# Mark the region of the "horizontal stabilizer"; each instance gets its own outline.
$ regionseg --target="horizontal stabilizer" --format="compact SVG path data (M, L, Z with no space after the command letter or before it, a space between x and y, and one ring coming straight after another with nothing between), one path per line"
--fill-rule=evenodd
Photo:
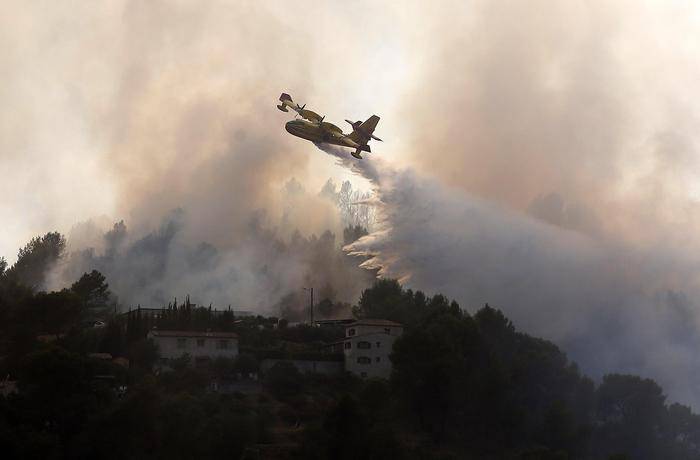
M281 102L281 104L277 105L278 109L284 112L288 112L287 107L290 106L293 108L293 102L290 95L286 93L282 93L279 99Z

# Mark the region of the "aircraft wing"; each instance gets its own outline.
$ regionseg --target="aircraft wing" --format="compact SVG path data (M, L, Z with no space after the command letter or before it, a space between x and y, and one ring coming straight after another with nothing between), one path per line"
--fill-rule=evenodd
M325 116L321 116L313 111L305 109L305 105L301 106L298 104L294 103L290 95L286 93L282 93L279 99L281 103L277 107L280 111L288 112L287 108L290 108L296 112L301 117L310 121L318 123L322 123Z

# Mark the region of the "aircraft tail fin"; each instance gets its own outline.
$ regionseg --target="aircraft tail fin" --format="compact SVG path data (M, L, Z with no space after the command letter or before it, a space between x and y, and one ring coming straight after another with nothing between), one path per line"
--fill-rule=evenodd
M292 99L290 95L286 93L282 93L279 99L281 102L281 104L277 105L277 108L282 111L287 112L288 112L287 108L288 106L292 106L293 108L293 103Z
M380 119L377 115L373 115L359 126L360 130L366 133L371 137Z
M357 122L353 123L347 120L353 127L353 132L348 136L353 140L359 144L363 145L367 143L370 139L381 140L374 136L373 133L381 117L373 115L363 123Z

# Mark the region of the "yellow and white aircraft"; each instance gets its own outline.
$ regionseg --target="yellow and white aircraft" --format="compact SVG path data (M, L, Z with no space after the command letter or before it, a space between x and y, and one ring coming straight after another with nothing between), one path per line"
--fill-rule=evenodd
M344 134L340 128L331 123L323 121L325 117L305 108L305 105L301 106L293 102L289 94L283 93L279 99L281 103L276 107L282 111L288 112L288 108L294 110L300 118L287 122L285 128L292 135L318 143L324 143L356 149L351 153L355 158L362 159L360 155L361 151L371 152L368 142L372 139L383 141L372 134L381 118L374 114L364 122L344 120L352 125L353 131L349 134Z

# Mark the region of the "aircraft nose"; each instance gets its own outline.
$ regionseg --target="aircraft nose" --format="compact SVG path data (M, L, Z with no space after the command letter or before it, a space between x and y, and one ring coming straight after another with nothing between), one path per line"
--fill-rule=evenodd
M290 133L291 134L296 135L299 131L299 127L297 122L293 120L286 123L285 126L286 131Z

